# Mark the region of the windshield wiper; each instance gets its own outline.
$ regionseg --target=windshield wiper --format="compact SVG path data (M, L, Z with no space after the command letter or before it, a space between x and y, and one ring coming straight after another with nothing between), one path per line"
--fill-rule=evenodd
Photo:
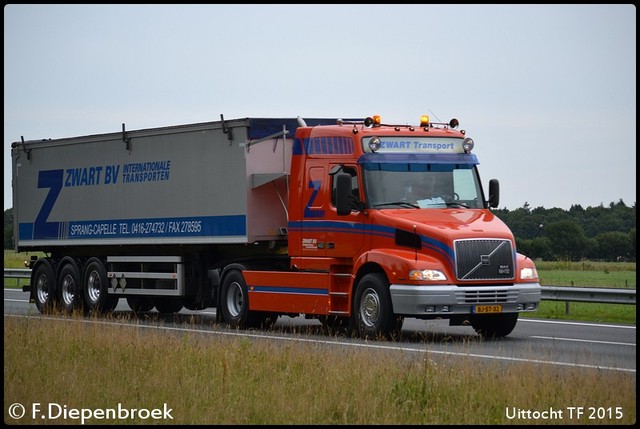
M376 207L391 205L396 205L405 207L420 208L419 205L405 201L398 201L394 202L388 202L376 204L373 206Z
M470 208L466 203L460 202L446 202L446 206L449 207L457 207Z

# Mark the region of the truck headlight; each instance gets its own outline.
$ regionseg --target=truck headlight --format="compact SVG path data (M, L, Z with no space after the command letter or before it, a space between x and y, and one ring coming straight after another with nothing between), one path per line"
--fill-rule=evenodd
M521 279L525 280L536 279L538 278L537 270L535 268L525 267L527 268L522 268L520 271L520 275Z
M428 269L422 270L411 270L409 273L409 279L414 280L425 281L423 280L432 281L442 281L447 279L444 273L438 270Z

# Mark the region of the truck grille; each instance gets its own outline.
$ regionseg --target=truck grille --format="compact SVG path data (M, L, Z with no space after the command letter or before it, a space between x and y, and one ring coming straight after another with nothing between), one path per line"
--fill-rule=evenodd
M480 239L478 240L458 240L454 242L456 266L456 274L459 281L498 280L514 280L514 256L512 248L511 241L500 239Z

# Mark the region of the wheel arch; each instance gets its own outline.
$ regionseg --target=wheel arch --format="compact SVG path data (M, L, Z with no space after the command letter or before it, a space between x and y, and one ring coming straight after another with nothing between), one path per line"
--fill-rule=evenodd
M354 295L358 284L361 279L366 275L372 273L378 273L383 274L388 282L389 278L384 269L381 265L376 262L367 262L359 267L355 276L353 284L351 293Z

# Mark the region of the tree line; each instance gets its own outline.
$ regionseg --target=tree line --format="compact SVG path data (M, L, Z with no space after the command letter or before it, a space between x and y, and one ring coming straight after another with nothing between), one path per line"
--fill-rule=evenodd
M518 251L533 259L578 261L584 259L606 261L636 261L636 202L630 208L620 199L617 203L610 203L608 207L602 206L583 208L580 204L572 205L569 210L557 208L546 209L542 207L531 208L527 202L520 208L514 210L502 209L495 209L491 211L510 228L514 234ZM13 228L13 208L4 211L4 249L14 249Z
M516 238L517 250L533 259L576 261L583 259L605 261L636 261L636 202L629 208L621 199L617 203L610 203L608 207L602 206L583 208L580 204L572 205L569 210L557 208L546 209L542 207L532 209L527 202L520 208L514 210L496 209L491 210L510 227Z

